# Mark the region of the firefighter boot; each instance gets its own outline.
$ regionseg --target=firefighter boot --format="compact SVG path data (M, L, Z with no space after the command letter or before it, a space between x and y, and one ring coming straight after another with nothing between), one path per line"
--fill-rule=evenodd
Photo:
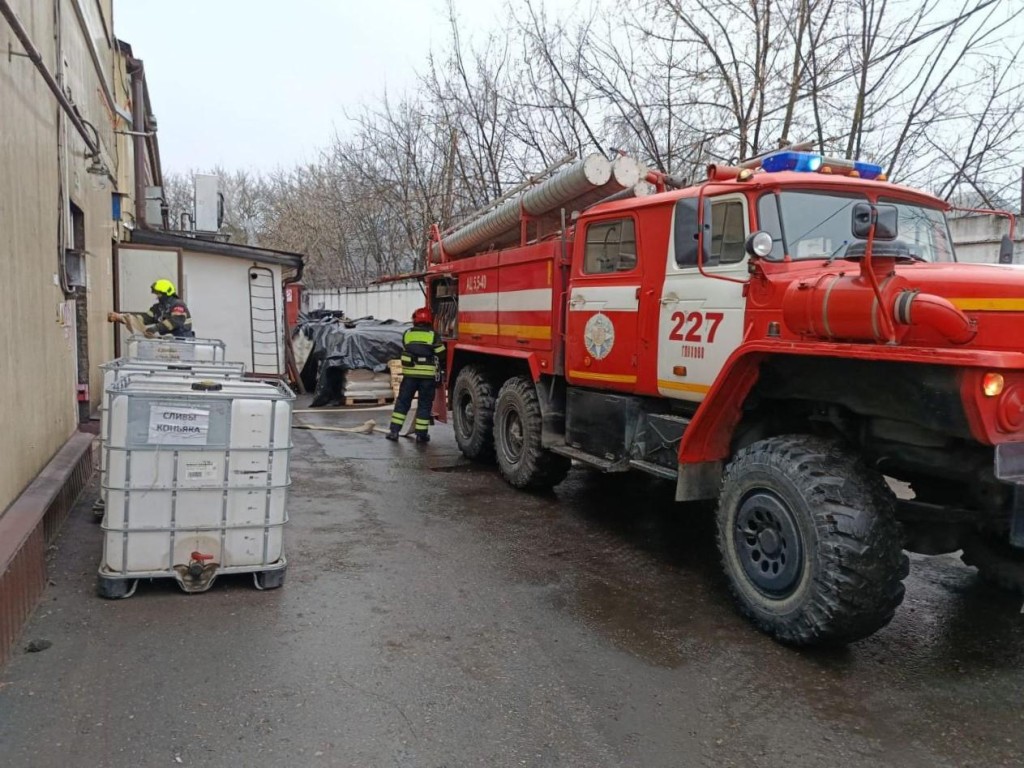
M425 431L416 431L415 436L415 440L416 444L426 444L430 442L430 438L428 432L424 430Z
M384 438L390 441L398 441L400 434L400 426L395 424L391 424L388 432Z

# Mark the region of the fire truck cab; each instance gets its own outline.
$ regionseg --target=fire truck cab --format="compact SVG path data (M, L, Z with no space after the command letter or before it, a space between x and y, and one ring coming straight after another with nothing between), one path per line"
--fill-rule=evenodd
M507 482L524 489L550 488L563 480L573 460L608 472L643 471L675 482L678 501L718 500L718 546L738 606L758 627L789 644L843 643L869 635L887 623L902 600L908 550L931 554L956 551L1004 586L1024 587L1024 523L1018 482L1024 473L1024 275L1018 266L957 263L945 218L947 204L921 191L887 182L877 166L780 151L753 168L711 168L705 183L641 196L620 193L577 212L566 205L555 227L523 212L517 243L477 242L467 253L448 254L438 233L427 285L439 331L448 339L447 390L456 439L467 458L495 461ZM909 484L915 499L898 501L886 477Z

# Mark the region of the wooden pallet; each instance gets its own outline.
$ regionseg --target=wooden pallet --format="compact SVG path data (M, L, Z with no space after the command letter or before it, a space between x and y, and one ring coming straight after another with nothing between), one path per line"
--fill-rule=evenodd
M363 405L376 405L381 406L389 404L394 400L394 396L381 396L377 397L345 397L344 406Z
M395 398L397 398L402 379L403 380L402 365L400 360L391 360L388 365L391 379L391 384Z

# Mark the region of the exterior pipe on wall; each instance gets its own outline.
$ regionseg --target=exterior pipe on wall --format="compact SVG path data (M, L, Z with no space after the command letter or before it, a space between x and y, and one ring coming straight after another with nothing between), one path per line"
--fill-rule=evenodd
M94 140L92 134L85 126L72 105L65 96L43 61L41 56L18 17L14 12L7 0L0 0L0 13L6 20L21 43L27 54L58 102L85 143L91 158L99 158L101 153L98 145Z
M73 0L72 5L85 40L86 46L101 86L101 90L109 110L118 116L126 122L131 122L131 115L125 111L116 103L95 43L82 7L82 0Z
M130 57L127 69L131 79L132 109L132 133L134 164L134 186L136 227L140 229L147 227L146 213L145 153L146 147L144 111L144 72L142 62Z

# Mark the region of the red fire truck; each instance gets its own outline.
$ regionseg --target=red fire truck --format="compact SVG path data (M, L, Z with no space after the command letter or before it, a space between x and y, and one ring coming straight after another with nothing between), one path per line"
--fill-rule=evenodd
M722 561L739 607L757 626L785 643L800 645L853 642L887 625L903 598L909 551L936 554L964 550L964 559L1007 587L1024 586L1024 336L1024 271L1014 265L957 263L945 217L949 205L921 191L887 182L880 167L783 150L744 167L711 167L703 183L674 189L667 177L625 163L592 156L553 173L450 232L432 232L426 284L437 328L448 339L447 392L457 444L470 460L495 460L506 481L521 489L549 489L565 477L573 460L608 472L643 471L675 482L678 502L717 499L717 535ZM886 477L909 484L915 498L898 501Z

